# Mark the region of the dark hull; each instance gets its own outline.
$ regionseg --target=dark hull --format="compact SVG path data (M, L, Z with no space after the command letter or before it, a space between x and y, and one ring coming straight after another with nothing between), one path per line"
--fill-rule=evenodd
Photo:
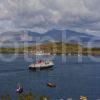
M37 68L39 67L29 67L29 70L43 70L50 69L54 66L52 65L53 66L41 67Z
M51 83L47 83L47 86L51 88L55 88L57 86L55 84Z

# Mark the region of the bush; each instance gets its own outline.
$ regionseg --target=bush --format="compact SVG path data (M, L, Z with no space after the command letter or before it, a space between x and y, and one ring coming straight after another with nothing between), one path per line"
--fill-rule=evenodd
M26 94L24 93L20 94L19 93L18 100L35 100L35 96L31 93Z
M45 96L41 96L40 99L41 100L48 100Z

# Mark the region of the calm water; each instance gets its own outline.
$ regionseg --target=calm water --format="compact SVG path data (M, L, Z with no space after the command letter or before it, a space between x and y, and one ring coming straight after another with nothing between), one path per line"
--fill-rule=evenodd
M54 70L46 70L33 72L28 70L28 65L31 64L31 60L30 62L26 62L24 59L23 55L20 55L19 57L12 62L8 63L1 60L0 61L0 95L7 93L10 93L14 99L17 98L16 91L16 87L17 83L21 83L23 85L25 93L26 92L32 91L34 94L45 95L53 100L57 100L61 98L64 98L65 99L70 97L75 99L73 100L79 100L79 96L81 95L85 95L88 96L88 100L98 100L96 99L100 97L100 63L97 63L92 61L87 57L84 56L83 58L83 62L82 63L77 61L77 57L73 56L69 57L66 58L66 63L62 63L61 58L61 56L56 56L55 60L54 58L55 65L53 69ZM52 89L48 88L46 85L47 82L55 82L57 85L57 87ZM35 61L35 57L33 57L33 62Z

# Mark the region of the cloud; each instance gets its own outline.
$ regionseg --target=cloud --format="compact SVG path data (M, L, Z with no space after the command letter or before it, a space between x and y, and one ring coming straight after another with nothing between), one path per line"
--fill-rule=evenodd
M0 31L9 30L25 29L32 30L38 29L38 31L44 30L48 30L54 28L64 28L78 30L82 30L84 31L89 30L90 33L98 35L98 33L100 30L100 8L99 3L100 5L100 0L0 0Z

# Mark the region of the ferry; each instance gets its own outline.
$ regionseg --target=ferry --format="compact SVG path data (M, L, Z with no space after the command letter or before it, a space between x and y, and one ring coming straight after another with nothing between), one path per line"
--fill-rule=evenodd
M41 69L39 70L51 68L54 66L54 62L52 61L44 61L41 60L37 61L37 62L30 65L29 66L30 71L31 70L34 70Z

